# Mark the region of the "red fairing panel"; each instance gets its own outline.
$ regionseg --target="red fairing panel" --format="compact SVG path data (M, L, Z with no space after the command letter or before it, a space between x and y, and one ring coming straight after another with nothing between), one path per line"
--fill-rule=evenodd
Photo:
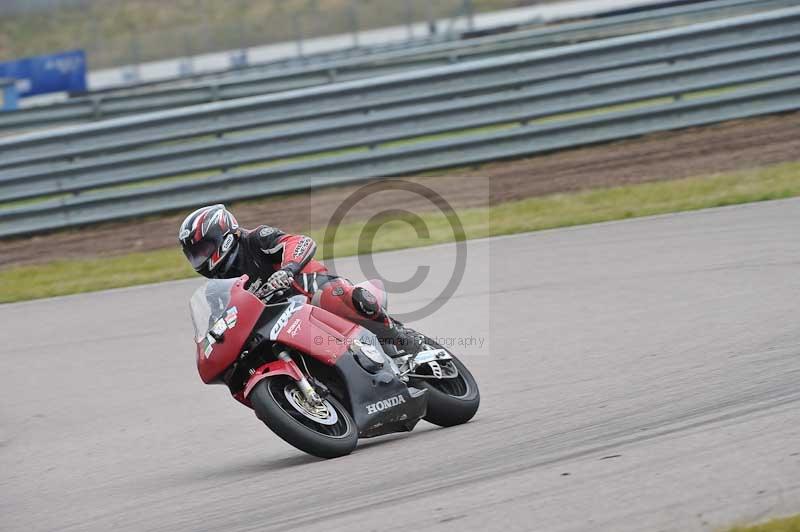
M238 357L242 351L245 343L262 313L265 306L257 297L243 288L248 276L242 276L231 289L231 297L227 309L236 309L235 325L227 329L224 334L223 341L211 344L211 350L206 356L205 341L201 340L197 346L197 364L199 373L204 383L210 383L226 370Z
M290 318L278 335L277 342L307 354L328 365L334 365L339 357L347 351L351 342L357 335L359 326L352 322L331 313L323 309L310 305L305 305L295 312Z

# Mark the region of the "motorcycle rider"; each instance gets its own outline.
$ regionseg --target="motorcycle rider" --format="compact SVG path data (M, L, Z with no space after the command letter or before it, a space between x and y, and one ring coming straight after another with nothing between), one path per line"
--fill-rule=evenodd
M288 234L274 227L262 225L250 230L239 227L235 217L221 203L196 209L184 219L179 230L179 239L183 252L196 272L210 279L236 278L246 274L249 278L247 289L261 298L276 290L289 290L291 295L298 294L306 296L312 304L354 321L375 333L390 355L414 354L422 348L422 337L388 316L383 306L370 291L353 285L348 279L328 274L327 267L313 258L317 244L308 236Z

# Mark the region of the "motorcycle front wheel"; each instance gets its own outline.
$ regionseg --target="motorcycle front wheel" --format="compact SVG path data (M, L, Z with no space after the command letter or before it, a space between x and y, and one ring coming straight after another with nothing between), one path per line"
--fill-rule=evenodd
M471 373L464 364L451 353L452 361L458 372L457 376L453 378L438 379L434 378L414 379L414 385L428 390L427 413L423 419L431 423L445 427L453 426L465 423L472 419L477 411L480 403L480 395L477 383ZM444 348L426 336L425 342L430 347L440 349Z
M258 418L283 440L306 453L323 458L333 458L349 454L355 449L358 438L357 428L351 415L337 400L330 396L324 398L321 406L315 406L308 403L292 378L282 375L264 379L256 385L249 397Z

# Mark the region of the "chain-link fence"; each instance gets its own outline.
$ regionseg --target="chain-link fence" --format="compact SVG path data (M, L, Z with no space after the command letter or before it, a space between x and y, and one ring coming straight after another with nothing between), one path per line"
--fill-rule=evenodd
M166 0L0 0L0 60L77 48L85 49L93 69L248 47L295 40L302 51L302 41L313 37L346 33L353 34L353 44L358 46L358 34L369 29L387 26L407 26L409 38L420 37L418 25L414 36L412 23L425 23L426 34L445 31L447 24L435 24L436 20L470 17L473 12L514 7L538 2L520 0Z

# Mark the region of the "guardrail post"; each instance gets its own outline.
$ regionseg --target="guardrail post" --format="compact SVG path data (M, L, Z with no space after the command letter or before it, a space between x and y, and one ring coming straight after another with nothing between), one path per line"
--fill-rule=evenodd
M406 21L407 33L407 38L409 42L412 42L414 37L413 32L413 14L414 10L413 7L412 0L405 0Z
M179 61L178 68L179 75L182 77L187 77L192 75L193 71L193 58L190 56L188 56L183 58Z
M295 35L296 46L297 52L297 56L301 58L304 56L303 45L303 37L302 28L298 13L294 13L292 16L292 23Z
M472 0L463 0L463 7L467 21L469 31L474 31L475 27L474 18L474 8Z
M90 97L91 107L91 115L94 120L98 120L102 118L102 109L101 104L102 100L102 96L97 95L93 95Z
M220 91L218 83L215 82L208 85L209 91L210 101L214 102L220 100Z
M229 63L233 69L242 69L248 67L248 52L246 48L240 48L242 49L232 52L229 56Z
M353 46L358 49L359 45L359 29L358 6L358 0L352 0L350 12L351 16L351 20L353 37Z
M431 2L425 2L426 15L429 37L434 37L438 32L437 23L434 17Z

